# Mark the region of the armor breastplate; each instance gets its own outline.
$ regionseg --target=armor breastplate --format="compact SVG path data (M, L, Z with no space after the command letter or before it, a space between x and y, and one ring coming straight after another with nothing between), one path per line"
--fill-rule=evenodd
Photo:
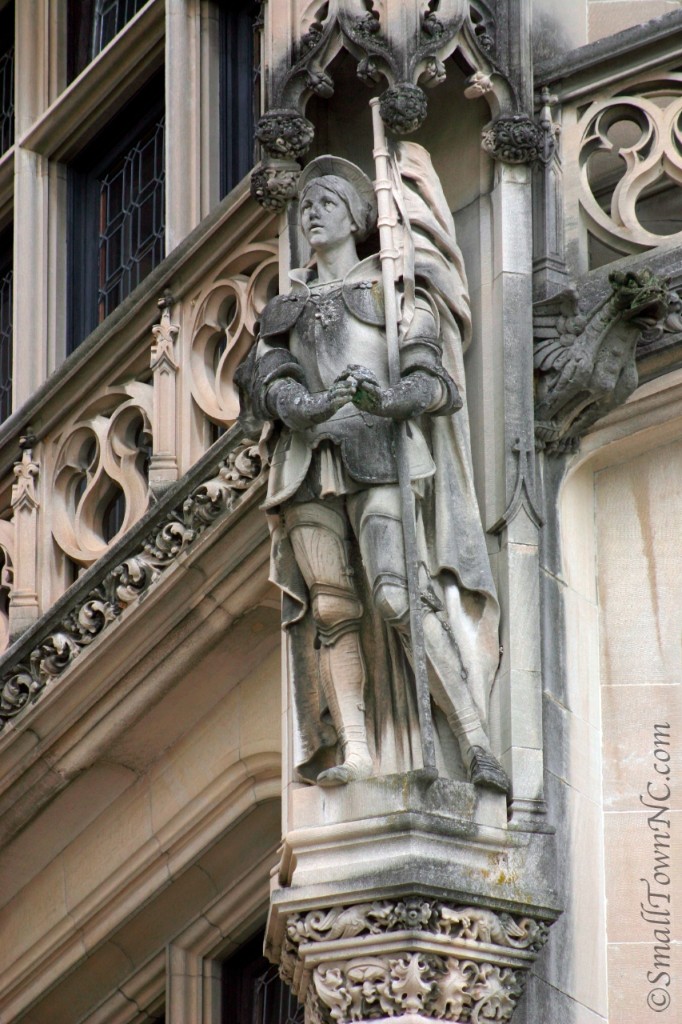
M359 364L374 372L381 384L386 387L389 383L385 334L380 327L356 318L344 302L341 285L313 292L290 334L289 349L302 366L310 392L325 391L348 365Z

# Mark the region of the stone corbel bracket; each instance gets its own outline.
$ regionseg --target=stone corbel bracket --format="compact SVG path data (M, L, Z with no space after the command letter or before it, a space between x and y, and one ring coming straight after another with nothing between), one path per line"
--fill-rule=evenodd
M405 135L418 129L427 115L427 100L424 90L444 82L446 74L445 60L459 47L473 70L465 95L470 99L494 91L490 76L504 77L491 57L492 36L480 26L489 24L480 5L471 5L465 0L442 0L425 4L392 0L327 0L321 2L307 30L291 45L285 61L278 63L270 85L270 109L260 118L255 135L263 150L263 159L252 175L252 196L267 209L282 209L295 197L301 158L305 156L314 136L314 126L304 115L306 102L313 93L327 100L334 93L334 84L328 70L333 59L344 46L358 61L357 76L372 89L383 81L388 86L380 96L382 119L396 135Z
M306 1008L306 1024L350 1024L355 1021L381 1020L428 1024L433 1021L506 1021L511 1018L533 964L547 937L551 921L475 905L464 905L418 896L295 912L287 916L281 950L281 974Z
M482 131L481 144L484 151L497 161L513 164L548 164L553 156L559 131L558 126L547 116L543 106L543 114L537 122L527 114L504 115L489 123Z
M635 350L644 332L650 332L669 315L673 296L666 281L646 269L610 273L608 280L611 293L587 312L580 309L577 292L569 289L534 306L534 364L536 379L535 425L536 447L552 455L576 451L581 436L589 427L627 399L639 384Z

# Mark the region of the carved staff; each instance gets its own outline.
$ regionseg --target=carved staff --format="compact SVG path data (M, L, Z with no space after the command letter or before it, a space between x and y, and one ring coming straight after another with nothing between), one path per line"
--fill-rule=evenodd
M424 774L434 780L438 775L435 761L434 736L418 576L419 566L414 495L412 488L408 454L406 422L395 423L397 438L397 465L410 613L410 625L413 667L415 677ZM389 379L390 386L397 385L401 380L398 323L397 269L400 254L395 245L394 233L397 217L390 172L390 160L378 98L371 100L376 180L375 189L377 200L381 266L384 297Z

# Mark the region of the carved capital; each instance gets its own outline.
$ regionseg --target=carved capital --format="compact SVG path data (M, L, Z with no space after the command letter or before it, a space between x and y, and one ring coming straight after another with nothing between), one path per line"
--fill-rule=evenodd
M549 932L544 921L475 906L458 906L427 898L418 897L336 907L289 915L286 924L286 933L281 955L281 973L306 1008L306 1021L321 1024L344 1024L411 1014L410 1021L510 1020L529 971Z
M300 170L297 160L305 155L314 137L314 127L310 121L293 109L271 109L259 119L255 134L266 155L264 163L251 174L251 195L264 208L276 211L283 210L296 195ZM331 79L320 71L314 80L310 71L309 76L312 90L324 95L328 84L327 96L332 94Z
M545 133L542 127L526 114L500 116L484 128L482 134L482 148L495 159L509 164L531 164L543 158L545 151Z

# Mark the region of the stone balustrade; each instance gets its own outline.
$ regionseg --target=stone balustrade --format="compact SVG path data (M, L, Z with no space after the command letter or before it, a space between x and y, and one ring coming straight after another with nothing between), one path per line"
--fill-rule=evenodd
M62 365L34 396L1 427L0 442L7 461L0 467L0 642L7 646L44 615L70 586L102 559L173 483L185 475L222 433L236 422L240 406L233 373L253 342L259 312L277 288L278 252L273 215L261 210L242 187L230 195L148 278Z

